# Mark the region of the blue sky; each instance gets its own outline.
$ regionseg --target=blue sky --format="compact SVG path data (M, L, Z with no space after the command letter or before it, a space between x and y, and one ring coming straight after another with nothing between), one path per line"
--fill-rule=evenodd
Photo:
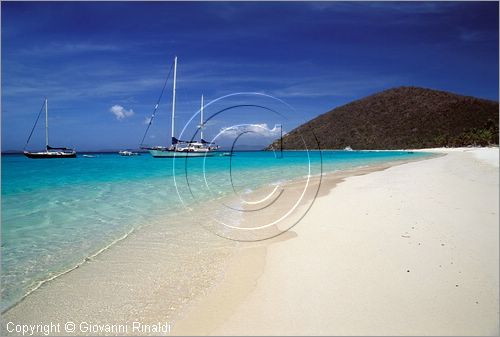
M79 2L2 2L2 150L22 149L45 96L49 97L49 104L52 145L74 146L79 150L137 148L174 56L179 56L177 125L180 129L198 109L201 93L209 101L235 92L257 92L275 96L294 108L265 97L235 96L219 102L222 108L229 104L248 103L266 105L288 117L284 123L286 131L335 107L384 89L404 85L427 87L498 100L498 2L281 2L261 3L209 2ZM243 123L267 124L270 129L281 120L262 111L243 108L225 115L207 127L208 139L225 127ZM167 144L170 136L169 122L171 87L169 83L146 143ZM39 123L31 147L39 147L43 142L43 123ZM207 115L218 110L215 103L207 109ZM194 121L188 130L196 129Z

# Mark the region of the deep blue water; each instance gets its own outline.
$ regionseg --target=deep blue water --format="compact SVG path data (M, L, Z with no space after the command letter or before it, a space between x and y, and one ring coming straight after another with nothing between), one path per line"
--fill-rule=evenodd
M423 153L410 153L403 151L380 152L364 151L330 151L318 152L286 151L283 158L276 158L273 152L238 152L232 157L156 159L147 154L135 157L122 157L117 154L99 154L94 158L79 157L75 159L45 160L33 160L20 155L2 155L1 227L2 267L1 281L2 309L12 305L39 282L72 266L134 228L166 214L172 214L183 208L179 195L185 203L191 204L204 200L217 198L234 192L231 181L236 191L247 191L262 185L320 173L393 160L410 159L428 155Z

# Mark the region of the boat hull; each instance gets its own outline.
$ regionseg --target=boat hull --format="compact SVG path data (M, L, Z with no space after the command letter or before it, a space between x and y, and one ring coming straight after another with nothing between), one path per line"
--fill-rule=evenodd
M154 158L172 158L176 157L180 158L193 157L210 157L214 155L214 153L212 152L190 152L184 151L160 150L149 150L149 151Z
M67 153L55 152L28 152L24 152L24 155L29 158L34 159L55 159L72 158L76 158L76 152Z
M140 154L140 153L125 151L120 151L119 154L121 156L139 156Z

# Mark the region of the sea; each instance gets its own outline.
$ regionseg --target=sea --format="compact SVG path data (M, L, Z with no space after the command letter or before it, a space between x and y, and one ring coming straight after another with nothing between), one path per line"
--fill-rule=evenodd
M179 226L179 217L185 217L176 231L193 231L186 208L196 209L197 205L236 194L244 194L263 186L277 184L303 177L314 176L335 171L399 160L413 160L430 155L422 152L396 151L286 151L281 152L257 151L253 152L236 152L231 156L219 154L213 157L201 158L153 158L147 153L137 156L124 157L116 153L93 153L86 156L79 154L76 159L30 159L18 154L3 154L1 160L1 311L6 310L44 282L70 269L106 247L113 249L113 243L147 223L161 219L164 226Z

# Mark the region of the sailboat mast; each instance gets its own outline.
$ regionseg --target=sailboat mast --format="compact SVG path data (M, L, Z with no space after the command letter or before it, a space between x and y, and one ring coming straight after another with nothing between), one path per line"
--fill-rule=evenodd
M48 101L46 97L45 99L45 131L46 149L48 151L49 142L48 135Z
M172 107L171 126L171 132L172 142L174 137L174 133L175 127L174 129L175 117L175 113L176 93L176 81L177 61L177 56L175 56L174 61L174 70L173 89L173 98Z
M201 100L200 118L200 136L201 142L203 139L203 134L204 122L203 115L204 101L204 97L202 93Z

